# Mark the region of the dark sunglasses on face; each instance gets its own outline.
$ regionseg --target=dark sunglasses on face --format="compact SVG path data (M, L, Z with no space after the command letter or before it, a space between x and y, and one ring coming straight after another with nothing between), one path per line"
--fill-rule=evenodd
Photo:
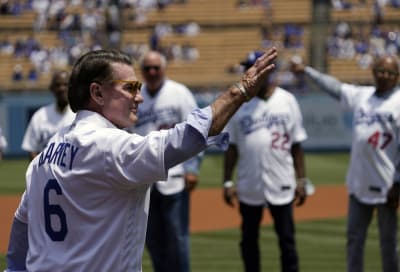
M142 82L138 81L130 80L121 80L118 79L110 81L113 83L122 83L124 84L123 89L128 91L128 92L134 96L138 93L136 92L140 92L142 86Z
M384 69L386 68L378 68L380 67L376 68L373 70L377 73L382 73L380 74L388 73L389 76L398 76L399 74L399 72L394 70Z
M159 71L161 67L159 66L153 66L147 65L149 66L142 66L142 70L146 72L148 72L153 69L157 72Z

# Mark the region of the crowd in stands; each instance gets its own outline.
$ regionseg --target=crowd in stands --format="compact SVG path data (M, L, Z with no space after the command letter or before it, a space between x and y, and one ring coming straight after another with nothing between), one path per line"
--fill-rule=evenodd
M302 26L295 24L286 24L281 27L278 27L270 25L266 26L264 24L261 28L262 36L262 46L266 48L271 46L275 46L278 48L292 49L299 48L304 48L303 39L304 30Z
M397 55L400 53L400 27L397 25L375 25L371 26L365 25L350 24L346 22L340 22L335 27L331 36L328 38L327 47L328 56L335 58L346 59L356 59L359 63L360 67L367 69L371 63L374 57L382 54Z
M17 81L28 79L34 80L44 73L48 73L54 68L70 66L81 54L91 50L106 47L113 47L122 49L134 58L139 59L149 49L157 50L163 53L169 61L182 62L194 62L201 56L199 50L191 43L190 38L197 35L201 32L200 26L195 22L189 21L183 24L174 25L164 22L160 22L153 27L152 34L147 42L131 40L121 43L121 10L129 9L144 16L147 11L154 9L162 10L171 4L185 4L186 0L98 0L94 1L72 0L34 0L10 1L4 0L1 9L6 14L18 15L28 11L32 11L38 14L32 29L37 32L44 31L49 31L58 36L59 43L55 44L46 44L32 36L19 38L11 41L4 35L0 41L0 55L11 55L18 59L24 58L29 59L32 64L32 69L24 75L19 63L14 67L13 80ZM272 30L264 31L262 47L267 47L274 43L282 43L283 48L302 48L302 29L294 25L286 25L283 30L270 32ZM181 42L163 42L162 39L170 35L178 35L187 36L188 39ZM253 1L243 1L242 5L265 5L266 0L255 0ZM145 22L145 18L138 18L133 18Z
M190 37L196 36L200 33L200 29L199 25L195 22L188 22L188 23L175 26L175 27L170 24L166 23L159 23L155 25L154 29L150 38L150 49L162 52L167 58L170 62L171 60L180 61L195 61L199 56L199 52L197 48L192 45L189 41L187 41L181 44L175 43L164 45L160 42L163 38L174 34L183 35Z
M366 0L356 0L352 1L348 0L331 0L331 4L334 10L340 11L343 10L355 10L358 8L370 8L372 12L372 21L375 23L383 23L385 16L384 12L386 7L395 8L395 9L400 8L400 0L374 0L370 6L369 5Z
M163 11L168 5L173 4L185 4L188 0L119 0L119 5L120 7L129 11L130 15L128 19L138 25L146 24L147 17L147 13L152 10L156 10Z
M338 10L349 9L359 6L363 6L367 5L367 1L365 0L358 0L354 1L348 0L331 0L331 3L333 8ZM380 9L386 6L390 6L395 8L399 8L400 6L400 1L398 0L374 0L373 3L373 8L376 9L376 8Z
M2 15L18 15L28 11L36 11L37 17L32 30L37 32L44 31L53 31L59 40L58 45L41 43L32 36L25 38L21 37L12 42L6 35L0 41L0 55L11 55L17 59L24 58L29 59L37 73L48 73L53 67L64 67L72 64L78 56L87 51L104 47L110 48L120 48L127 52L136 59L140 58L149 48L161 51L167 56L168 60L185 61L195 61L199 56L199 51L188 41L181 44L175 44L161 45L160 40L167 35L176 34L191 36L197 35L201 29L196 22L190 22L180 25L173 26L166 23L160 23L154 26L154 31L148 43L131 41L126 44L121 44L120 7L130 7L150 9L173 3L182 3L186 1L158 1L148 0L126 1L100 0L94 1L72 0L43 0L9 1L3 0L1 7ZM18 80L27 79L30 75L20 75L21 71L16 66L14 70L13 79Z
M25 12L31 11L35 12L37 18L34 23L31 32L52 31L59 41L57 44L48 44L44 41L36 40L34 36L17 38L15 41L11 41L7 36L3 35L0 44L0 54L5 55L11 55L18 59L25 58L30 60L34 67L31 69L41 73L47 73L55 67L64 67L70 65L83 53L93 49L98 49L105 45L108 47L115 47L119 46L119 26L118 1L106 0L91 1L75 0L43 0L9 1L4 0L1 7L2 15L20 15ZM18 69L16 66L13 73L18 75ZM21 77L12 75L14 79L18 79ZM24 78L30 78L29 74L23 77Z
M169 4L185 4L187 0L98 0L94 1L74 0L23 0L19 1L3 0L0 5L0 16L6 15L17 16L29 11L37 13L37 18L33 26L33 32L50 31L59 38L57 44L49 44L44 41L36 39L34 35L11 39L3 34L0 39L0 55L13 56L16 60L24 58L30 60L32 67L26 74L22 74L18 61L14 68L13 79L18 80L26 79L35 80L43 73L48 73L55 67L63 67L71 65L81 54L91 50L104 47L119 48L126 52L135 59L140 59L143 54L150 49L157 50L163 53L169 61L180 62L192 62L197 60L201 53L191 42L190 37L201 34L201 28L196 22L190 21L181 24L173 25L167 22L160 22L152 27L151 34L147 41L133 39L122 43L121 34L123 27L121 23L121 10L131 10L144 16L147 11L155 9L164 10ZM351 25L345 22L338 22L327 42L327 51L330 57L345 59L357 58L361 67L368 68L374 56L386 52L392 54L398 54L400 49L400 30L396 25L390 26L376 24L372 27L361 25ZM296 24L287 24L278 26L272 25L261 25L261 48L266 48L272 46L282 49L304 50L304 27ZM350 1L342 0L331 0L334 9L346 9L361 5L367 5L365 0ZM399 7L400 0L376 0L373 5ZM236 2L245 5L265 5L271 2L266 0L248 0ZM181 35L189 38L180 42L164 42L164 38L171 35ZM283 72L278 75L283 85L293 81L293 75ZM226 70L231 73L241 72L240 67L233 65ZM278 66L286 70L286 59Z
M27 1L12 1L4 0L0 2L0 15L19 15L23 13L24 11L28 10L32 10L32 4L33 0Z

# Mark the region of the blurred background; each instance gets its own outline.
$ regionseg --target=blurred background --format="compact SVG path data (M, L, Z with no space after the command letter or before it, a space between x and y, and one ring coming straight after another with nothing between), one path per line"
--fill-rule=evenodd
M20 147L25 128L34 111L52 100L51 94L47 91L51 73L56 69L68 69L81 54L89 50L103 48L119 48L138 60L148 48L162 51L169 60L168 74L170 78L188 85L195 94L200 107L206 105L222 90L238 78L242 70L238 64L251 50L267 48L273 45L277 47L280 53L274 78L280 85L294 93L299 100L309 138L304 145L308 151L349 150L351 116L336 109L336 103L301 78L296 78L288 70L288 61L294 58L348 82L366 84L372 80L369 67L374 55L383 53L398 54L400 43L399 28L400 0L218 0L46 0L1 0L0 6L0 126L10 145L4 153L5 158L25 155Z

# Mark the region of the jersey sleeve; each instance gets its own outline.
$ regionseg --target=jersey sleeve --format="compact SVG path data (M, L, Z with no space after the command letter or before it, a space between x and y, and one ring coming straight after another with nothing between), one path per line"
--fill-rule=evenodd
M187 121L178 124L174 127L168 130L154 131L144 137L121 130L110 130L107 134L107 143L98 143L112 148L104 148L105 152L104 156L105 158L106 172L109 178L115 181L127 183L151 183L161 180L166 180L168 169L194 156L206 148L211 145L216 145L222 148L226 148L228 138L225 132L212 137L208 137L208 132L212 122L212 111L210 107L205 107L207 108L194 110L188 117Z
M182 104L182 119L185 120L188 116L194 109L198 108L198 106L194 97L192 93L189 89L184 86L184 90L186 94L187 95L181 96L183 97ZM183 166L185 173L187 173L198 174L200 170L200 166L203 159L204 153L205 152L201 152L184 162Z
M37 114L34 114L31 119L25 132L22 144L22 149L28 152L37 152L41 151L39 145L39 141L38 122L36 121L37 117Z
M21 272L26 271L26 258L29 246L28 237L28 225L20 221L16 218L14 218L11 228L9 243L7 253L7 268L4 272Z
M232 144L237 144L238 138L238 137L235 120L232 118L227 124L224 130L226 132L229 134L229 143Z
M0 127L0 151L6 150L8 145L7 141L3 134L2 135L2 131Z
M292 134L294 144L295 143L301 142L307 139L307 134L303 124L303 119L301 111L298 103L295 97L292 97L292 108L294 120L294 125Z
M26 191L25 191L22 196L20 202L20 203L15 213L15 217L20 221L24 223L27 223L28 221L28 217L27 210L28 212L27 196Z
M28 196L26 192L26 190L28 190L30 186L33 163L31 162L28 167L26 173L25 177L26 179L26 189L23 194L21 198L20 203L15 213L15 217L20 221L24 223L27 223L28 221Z
M140 136L136 134L131 134L127 133L121 133L117 136L110 135L109 139L106 144L110 145L111 147L105 155L106 167L110 179L119 182L123 184L148 183L166 179L167 175L167 170L164 165L165 133L151 133L145 137ZM119 133L115 131L111 133Z

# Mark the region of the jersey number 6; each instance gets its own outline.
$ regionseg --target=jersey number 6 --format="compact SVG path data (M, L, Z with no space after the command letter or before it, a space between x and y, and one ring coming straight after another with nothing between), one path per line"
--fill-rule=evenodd
M50 204L49 199L49 194L53 189L57 195L62 195L62 190L58 183L55 179L50 179L47 183L44 189L44 212L45 226L46 232L50 238L54 241L64 241L68 231L65 212L63 210L59 205ZM51 223L52 216L58 217L59 219L60 228L56 230L53 227Z

